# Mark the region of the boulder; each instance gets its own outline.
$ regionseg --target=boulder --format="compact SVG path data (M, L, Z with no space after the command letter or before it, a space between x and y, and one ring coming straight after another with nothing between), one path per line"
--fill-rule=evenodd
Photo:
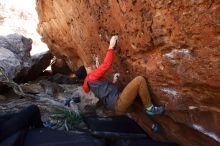
M42 73L44 69L46 69L49 65L52 58L52 54L49 51L38 54L37 54L33 56L29 55L32 48L32 40L21 35L17 34L9 34L11 35L4 36L0 36L0 65L9 79L14 80L17 82L32 80L38 77L40 73ZM2 73L1 75L0 73L0 80L5 80L5 78Z
M55 103L56 104L58 103L64 107L64 102L76 96L80 97L80 102L78 103L71 103L70 106L73 110L79 110L84 113L90 113L95 112L95 108L98 101L99 101L97 97L96 98L92 92L91 92L88 94L87 94L83 91L82 87L76 84L60 84L46 80L41 80L34 82L30 82L23 84L21 84L21 87L25 93L28 93L33 94L37 96L39 100L50 99L48 100L51 104Z
M2 101L6 100L6 97L2 95L0 95L0 101Z
M30 68L32 64L32 61L30 56L30 52L31 48L32 40L24 37L24 36L17 34L13 34L5 37L4 36L0 36L0 65L4 70L9 79L13 79L21 72L25 74ZM1 74L0 79L3 80L4 80L3 76Z
M78 82L77 79L78 78L71 78L68 76L63 74L57 73L56 74L52 76L48 79L49 81L61 84L73 84Z
M78 66L84 64L90 66L95 64L94 58L98 57L99 61L102 62L106 52L111 35L118 33L120 38L118 46L118 51L115 55L114 62L111 69L106 77L112 77L113 72L121 72L121 81L125 85L134 77L139 75L146 76L153 100L157 104L161 104L165 105L167 111L163 116L159 116L153 120L157 121L163 127L163 131L158 134L154 134L149 131L150 127L150 119L143 114L142 109L142 105L138 103L138 109L133 116L142 127L155 139L174 142L185 146L196 145L204 146L209 145L219 145L220 141L220 97L220 53L219 49L220 45L220 5L219 1L207 0L192 1L180 0L154 0L148 1L126 0L119 0L115 1L111 0L77 1L49 1L37 0L37 9L39 17L38 32L42 35L43 39L57 58L64 58L71 70L75 70Z
M20 76L18 75L15 80L19 80L24 82L25 81L33 80L37 78L50 64L51 60L53 57L53 56L50 51L45 51L47 52L44 52L31 56L32 64L31 68L28 71L26 76L20 74ZM23 81L22 79L23 77Z

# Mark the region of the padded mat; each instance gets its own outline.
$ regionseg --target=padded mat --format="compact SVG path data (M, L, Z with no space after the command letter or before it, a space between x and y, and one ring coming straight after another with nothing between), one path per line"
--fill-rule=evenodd
M71 146L75 145L86 146L104 146L105 144L105 142L96 138L92 137L90 134L84 133L67 133L63 131L54 130L45 128L40 128L42 129L35 129L28 132L26 137L24 146Z
M84 120L88 127L92 133L94 135L102 137L109 137L128 138L135 138L139 137L149 138L149 136L131 119L126 116L121 116L103 117L99 117L93 116L91 117L86 117L85 120Z

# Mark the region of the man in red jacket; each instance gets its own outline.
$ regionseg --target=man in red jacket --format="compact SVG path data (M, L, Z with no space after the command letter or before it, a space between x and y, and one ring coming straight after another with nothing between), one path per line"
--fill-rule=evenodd
M103 63L97 68L91 71L86 71L85 67L83 66L79 68L76 72L76 74L79 78L84 79L83 90L87 93L91 90L95 95L97 97L103 102L106 107L110 109L115 110L115 112L120 114L126 112L128 108L132 105L137 95L139 95L141 99L144 106L144 110L146 114L152 116L158 114L160 114L164 112L164 107L162 106L155 106L151 103L151 99L146 82L145 78L141 76L138 76L131 81L124 89L121 94L117 85L113 83L114 82L116 82L116 76L120 76L116 73L115 80L112 82L108 80L107 81L104 77L105 73L109 70L113 61L114 51L114 49L118 39L118 36L113 36L110 41L110 44L105 58Z

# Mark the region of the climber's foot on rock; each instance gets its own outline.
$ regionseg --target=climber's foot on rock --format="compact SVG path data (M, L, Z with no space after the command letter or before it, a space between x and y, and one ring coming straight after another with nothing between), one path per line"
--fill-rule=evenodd
M144 111L148 116L152 116L162 114L165 110L164 106L157 106L151 105L153 106L144 109Z
M155 133L159 132L160 128L160 125L158 123L154 122L153 123L151 127L151 131L154 133Z

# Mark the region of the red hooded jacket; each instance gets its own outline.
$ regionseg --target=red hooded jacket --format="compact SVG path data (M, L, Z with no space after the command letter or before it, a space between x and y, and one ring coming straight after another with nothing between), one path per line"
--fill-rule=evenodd
M106 56L103 62L98 68L93 70L92 72L87 75L84 81L83 88L86 93L88 93L90 90L88 85L88 81L92 82L96 82L97 80L104 79L104 77L105 73L109 70L113 61L114 53L114 49L110 49L110 47L107 52Z

